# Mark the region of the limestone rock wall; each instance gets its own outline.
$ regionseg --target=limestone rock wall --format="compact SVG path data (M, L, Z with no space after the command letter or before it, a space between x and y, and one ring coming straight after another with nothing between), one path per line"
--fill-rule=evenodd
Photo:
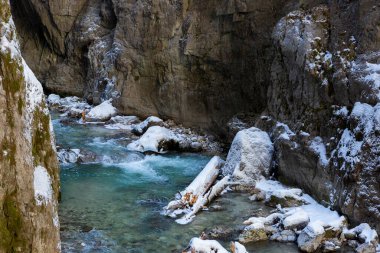
M1 41L0 56L0 200L0 252L60 252L59 225L58 213L59 177L57 160L49 113L45 105L42 87L21 56L8 1L0 0L0 37Z
M27 62L33 63L32 68L47 90L57 93L83 95L91 101L99 103L102 98L115 97L118 104L118 109L125 113L142 116L155 115L165 118L171 118L186 125L212 128L217 132L221 132L229 118L236 113L261 112L266 106L266 95L270 80L270 68L274 54L271 33L276 22L287 13L300 5L298 1L290 0L249 1L222 0L205 1L195 0L123 1L99 0L91 1L81 0L53 1L26 0L28 1L11 1L18 31L22 38L22 48ZM305 1L315 5L322 1Z

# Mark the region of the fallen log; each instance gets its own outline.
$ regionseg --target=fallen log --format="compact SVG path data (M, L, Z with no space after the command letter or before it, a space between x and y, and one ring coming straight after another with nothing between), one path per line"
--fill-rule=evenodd
M207 193L199 198L198 199L194 205L192 206L191 211L186 214L181 218L176 220L177 223L182 224L186 224L190 223L198 212L209 204L213 199L221 194L223 190L227 187L230 178L231 177L227 176L223 178L223 179L219 181L213 186L211 188Z
M177 199L170 202L164 209L163 214L174 218L181 214L185 213L185 216L181 219L177 220L178 223L185 224L191 222L193 216L224 190L227 185L228 178L224 178L216 184L214 184L225 162L218 156L214 156L205 167L192 182L186 189L178 194Z

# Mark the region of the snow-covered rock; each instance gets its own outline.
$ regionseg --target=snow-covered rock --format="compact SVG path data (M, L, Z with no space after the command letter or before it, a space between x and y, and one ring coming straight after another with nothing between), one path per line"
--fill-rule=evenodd
M325 231L321 223L317 222L311 222L307 227L303 229L297 240L297 242L299 249L305 252L313 252L317 250L320 246L323 240Z
M301 208L297 208L295 209L294 209L285 214L286 217L285 218L282 223L283 223L285 229L292 230L292 229L301 230L307 226L310 220L309 215Z
M238 242L231 242L231 249L232 253L248 253L248 252L244 246Z
M377 232L373 229L366 223L362 223L356 227L349 230L344 230L343 233L346 239L355 239L359 241L360 243L356 248L356 252L375 252L376 247L378 247L379 240Z
M49 103L49 105L59 105L60 103L61 97L59 95L55 94L50 94L47 99L47 103Z
M152 126L137 140L129 144L127 148L132 151L145 152L149 151L159 153L163 153L169 150L177 149L180 140L171 130L164 127L156 126Z
M300 206L307 203L305 201L301 196L302 196L302 190L297 188L293 188L291 189L279 189L272 192L267 198L265 202L267 206L276 207L277 205L281 205L281 207L293 207Z
M117 115L117 110L112 104L112 100L107 100L91 109L86 116L86 120L91 121L106 121L110 119L112 117Z
M57 151L57 154L59 162L64 164L71 163L77 163L80 156L80 149L61 149Z
M87 111L91 109L91 107L85 100L75 96L70 96L62 98L58 95L54 94L50 94L47 98L48 106L52 109L58 110L61 112L65 112L64 116L71 116L67 114L70 112L68 111L74 112L78 112L82 113L83 111Z
M252 217L245 221L244 222L245 225L254 225L254 227L258 227L266 225L272 225L283 219L284 215L280 213L274 213L266 217Z
M267 133L257 128L253 128L242 130L236 135L231 146L223 172L226 175L232 174L234 179L248 185L254 184L255 181L260 179L264 176L269 176L270 164L271 166L273 151L273 145Z
M199 238L192 238L189 244L189 246L182 252L195 253L229 253L220 243L214 240L203 240Z
M262 241L267 240L268 238L265 228L264 224L257 222L259 223L254 223L244 228L243 232L240 234L239 238L239 242L244 243Z
M141 135L146 132L146 130L152 126L163 126L164 123L163 120L155 116L150 116L142 122L138 124L133 127L132 132L137 135Z
M136 124L140 122L139 118L135 116L114 116L106 123L105 127L108 129L117 129L128 130L132 131L132 130L134 126L133 124Z

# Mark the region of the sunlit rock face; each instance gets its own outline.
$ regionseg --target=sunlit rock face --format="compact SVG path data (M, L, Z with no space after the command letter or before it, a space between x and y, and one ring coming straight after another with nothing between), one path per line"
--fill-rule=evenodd
M8 1L0 0L0 36L1 40L0 59L0 171L0 252L60 252L58 208L59 182L58 166L49 113L45 104L42 87L22 57L20 52L14 24L12 18Z

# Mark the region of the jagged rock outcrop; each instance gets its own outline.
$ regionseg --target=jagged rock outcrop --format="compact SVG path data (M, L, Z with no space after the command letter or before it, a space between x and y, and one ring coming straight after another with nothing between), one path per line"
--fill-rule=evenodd
M58 166L49 113L45 104L42 87L21 56L8 1L0 0L0 37L1 41L0 56L0 180L0 252L60 252L59 225L58 212L59 179Z

